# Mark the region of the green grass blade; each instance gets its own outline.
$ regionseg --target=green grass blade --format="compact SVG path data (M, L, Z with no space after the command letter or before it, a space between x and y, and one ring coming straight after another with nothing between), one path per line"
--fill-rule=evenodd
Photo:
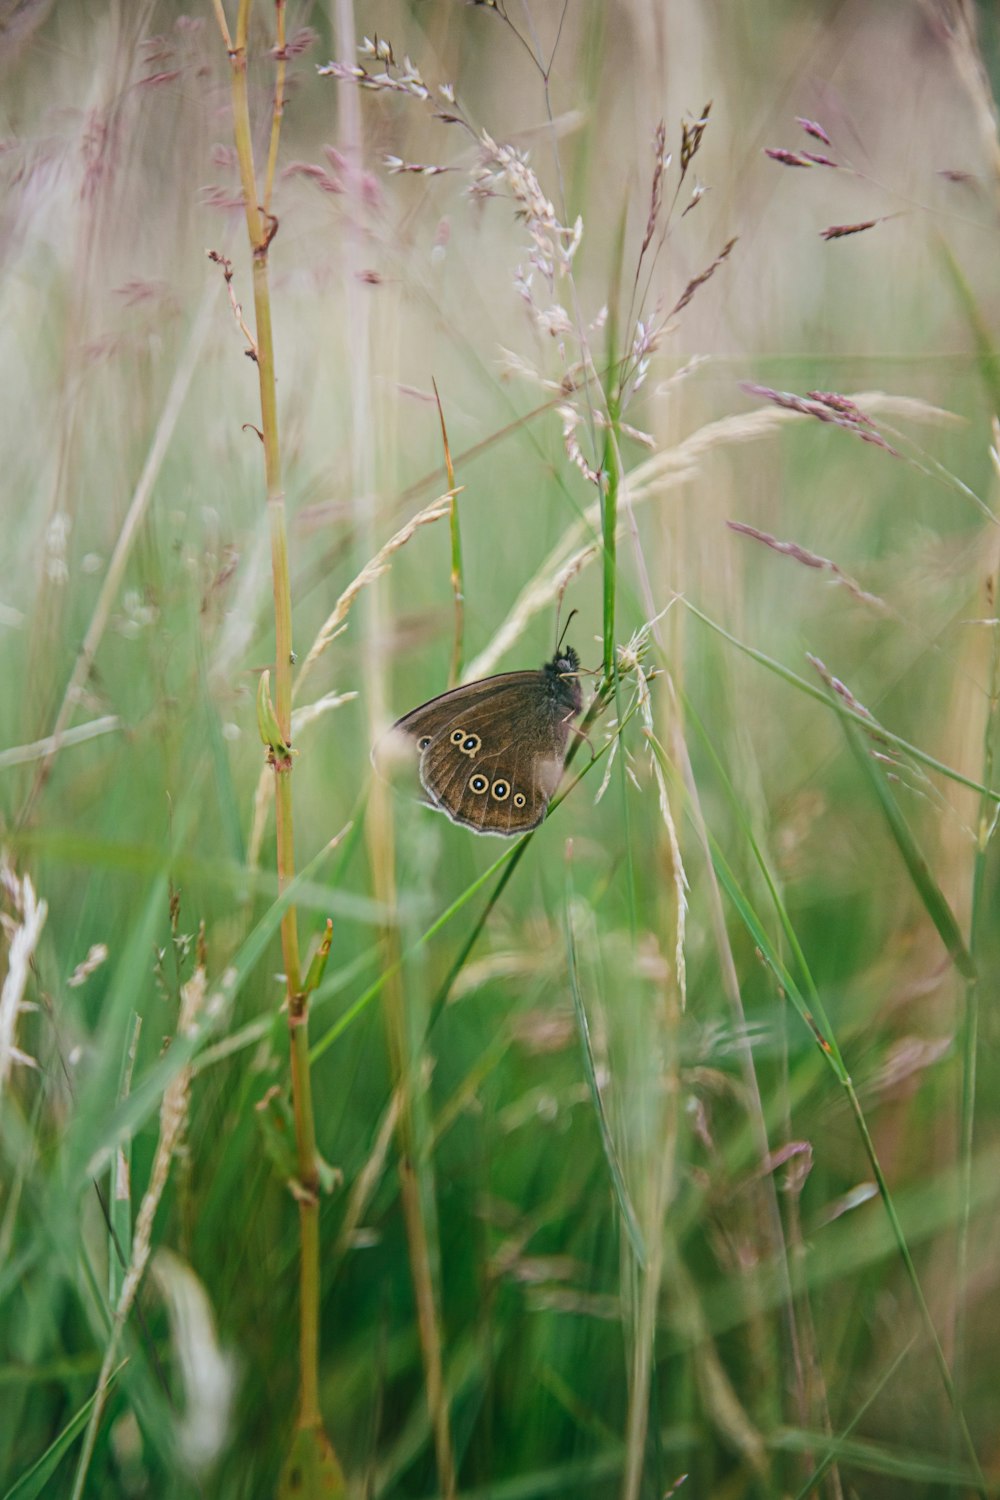
M108 1274L108 1300L111 1307L117 1306L125 1272L131 1258L132 1224L131 1170L132 1166L131 1137L127 1137L118 1148L110 1178L108 1213L109 1217ZM141 1017L133 1011L122 1059L117 1098L119 1104L123 1103L130 1091L142 1022Z
M833 703L841 719L853 755L881 809L894 841L923 904L959 972L970 981L976 978L976 966L963 938L951 908L916 841L883 774L874 761L855 724L838 703Z
M688 599L683 599L687 610L714 632L744 654L802 693L827 707L830 707L830 696L824 688L804 679L775 659L740 640L703 612ZM880 725L878 729L880 737L928 769L987 798L993 803L1000 804L1000 790L989 788L938 760L902 737ZM871 729L871 721L860 712L847 705L836 705L843 718L849 719L867 729Z
M944 236L936 236L935 243L956 295L975 345L980 377L990 410L1000 413L1000 361L988 322L965 275Z
M49 1493L48 1485L61 1461L85 1427L96 1397L96 1392L77 1411L52 1442L29 1469L25 1471L5 1493L1 1500L35 1500L39 1496ZM124 1366L124 1360L109 1377L107 1390L111 1388Z
M784 936L793 957L812 1011L822 1026L823 1035L834 1056L840 1057L834 1032L825 1013L821 998L771 869L729 776L701 719L687 694L681 691L680 695L684 708L686 721L694 728L713 765L717 777L767 888ZM658 758L664 763L662 747L658 747Z
M641 1230L630 1198L597 1080L588 1021L580 984L572 916L572 888L568 874L565 921L569 981L580 1040L584 1071L598 1124L602 1145L625 1230L640 1268L646 1266L646 1250Z

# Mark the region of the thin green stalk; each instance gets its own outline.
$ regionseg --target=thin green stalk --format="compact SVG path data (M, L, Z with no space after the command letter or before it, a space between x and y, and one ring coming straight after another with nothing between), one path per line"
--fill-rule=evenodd
M617 353L620 328L620 298L628 220L627 200L619 217L611 276L605 362L607 373L604 391L607 419L599 479L603 552L602 602L603 606L603 669L606 683L612 682L615 669L618 501L622 473L619 442L619 427L622 411L622 364Z
M489 917L527 850L534 833L528 833L519 842L506 858L506 867L502 872L482 911L465 938L431 1004L428 1015L428 1034L433 1030L446 1004L452 988L485 926ZM498 868L495 863L489 873Z
M979 991L977 979L971 978L966 985L962 1037L962 1070L960 1112L960 1159L961 1181L957 1252L957 1301L955 1327L955 1361L956 1383L960 1392L964 1391L967 1348L967 1289L975 1129L979 1018ZM973 962L977 959L983 916L987 852L996 827L996 813L984 792L980 797L976 846L973 864L968 946ZM983 785L990 788L993 779L1000 685L1000 626L992 623L988 697L983 737ZM988 606L992 615L996 607L996 592L1000 574L994 573L989 580Z
M448 487L451 493L449 524L451 557L451 569L450 578L454 603L454 628L452 653L448 681L449 688L457 685L461 676L464 652L464 576L459 519L457 488L444 414L436 382L432 380L441 428Z
M385 965L378 977L338 1019L311 1048L310 1061L315 1063L362 1014L409 958L429 941L455 916L506 862L519 855L523 843L506 851L458 896L408 948Z
M580 983L577 947L572 915L574 896L571 865L567 858L566 865L565 919L567 955L567 972L581 1046L584 1073L598 1125L602 1146L625 1231L638 1267L643 1271L647 1266L647 1252L642 1232L627 1186L597 1078L587 1014Z
M284 110L284 91L287 65L286 42L286 0L274 0L276 24L274 54L276 61L273 114L265 178L263 205L264 211L269 213L275 177L281 126Z
M457 494L452 494L449 523L451 550L451 581L454 603L454 631L452 655L449 674L449 686L457 685L461 677L464 653L464 580ZM451 487L454 488L453 481L449 480Z
M617 558L618 498L621 478L620 460L616 434L620 413L618 396L608 397L609 428L604 445L600 488L603 555L603 667L606 682L612 682L615 669Z
M638 900L632 829L631 800L629 796L628 767L625 755L620 755L617 770L620 793L620 804L627 890L627 902L630 934L633 944L637 942L638 924ZM619 719L623 718L621 699L621 681L615 662L613 688L615 711Z
M116 1306L121 1294L124 1275L132 1253L132 1215L133 1209L131 1185L132 1155L132 1141L127 1139L121 1143L113 1161L107 1212L109 1245L108 1252L108 1301L111 1306ZM133 1011L123 1054L116 1103L120 1105L130 1092L142 1020L137 1012Z

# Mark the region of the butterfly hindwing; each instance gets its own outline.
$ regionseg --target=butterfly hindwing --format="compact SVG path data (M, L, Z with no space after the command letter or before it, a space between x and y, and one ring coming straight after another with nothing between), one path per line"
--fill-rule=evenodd
M420 780L430 802L454 821L477 832L513 836L527 831L541 822L562 774L571 727L582 706L575 653L568 649L541 670L506 673L455 688L412 710L395 724L389 740L403 738L418 752Z
M518 686L513 684L470 712L464 710L423 749L420 764L420 778L430 798L452 819L479 831L510 835L526 831L540 823L562 771L568 729L527 709Z

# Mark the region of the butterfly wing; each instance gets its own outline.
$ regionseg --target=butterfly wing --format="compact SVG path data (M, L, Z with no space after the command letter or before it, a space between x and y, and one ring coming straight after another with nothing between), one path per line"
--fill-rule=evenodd
M457 702L448 694L401 720L399 726L414 737L420 750L420 779L431 801L454 821L479 832L513 837L538 825L561 778L573 711L552 701L543 672L527 671L507 674L456 690ZM426 708L436 709L430 716L423 714Z
M386 764L401 746L408 758L416 754L420 779L429 802L453 820L477 832L513 836L538 826L561 777L572 723L582 710L577 654L568 647L538 671L515 671L459 686L419 706L398 720L372 755L377 767Z
M418 741L426 734L434 736L459 713L471 709L511 687L523 686L542 675L536 672L523 670L499 674L451 689L417 707L396 721L389 734L404 734Z

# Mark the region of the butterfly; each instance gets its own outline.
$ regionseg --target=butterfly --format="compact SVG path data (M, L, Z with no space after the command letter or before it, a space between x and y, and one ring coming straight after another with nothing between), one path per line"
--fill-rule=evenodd
M385 739L417 750L420 781L431 805L459 824L481 834L516 836L539 825L562 776L571 729L583 706L578 654L567 645L540 669L503 673L456 687L411 710L396 722Z

